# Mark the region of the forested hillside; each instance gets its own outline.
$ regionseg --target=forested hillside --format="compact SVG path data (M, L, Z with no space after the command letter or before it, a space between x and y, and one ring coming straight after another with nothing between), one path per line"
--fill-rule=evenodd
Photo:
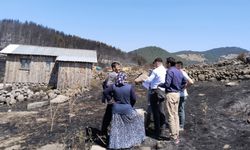
M17 20L0 20L0 50L6 46L11 43L14 44L21 44L34 45L45 46L58 47L71 48L86 49L97 50L98 58L98 62L106 63L110 63L110 62L115 60L123 62L138 62L137 57L133 55L132 56L124 52L119 49L101 42L83 38L76 36L72 35L68 35L62 32L31 22L25 22L23 23ZM143 58L139 58L140 60Z

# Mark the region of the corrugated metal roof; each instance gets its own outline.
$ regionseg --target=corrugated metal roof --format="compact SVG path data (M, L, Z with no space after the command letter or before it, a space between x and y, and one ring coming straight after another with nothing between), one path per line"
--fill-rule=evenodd
M35 46L29 45L24 45L10 44L1 51L0 52L4 54L11 54L30 55L35 55L52 56L56 56L58 61L71 61L84 62L88 62L97 63L97 54L95 50L77 49L64 48L50 47Z
M56 61L69 61L72 62L70 61L79 62L92 62L92 58L88 57L76 56L58 56L56 59Z

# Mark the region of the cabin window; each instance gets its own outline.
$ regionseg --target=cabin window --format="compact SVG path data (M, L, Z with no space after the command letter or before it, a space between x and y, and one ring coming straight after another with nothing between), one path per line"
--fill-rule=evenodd
M29 70L30 68L31 59L23 58L20 59L21 67L20 69Z
M53 61L54 62L53 58L49 57L46 57L45 64L45 70L48 72L50 72L53 66L52 65Z
M51 69L51 63L53 62L49 61L46 61L46 71L50 71Z

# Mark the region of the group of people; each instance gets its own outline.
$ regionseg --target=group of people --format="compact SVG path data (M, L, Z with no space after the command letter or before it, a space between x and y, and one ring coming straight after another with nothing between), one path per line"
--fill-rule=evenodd
M161 58L156 58L153 63L153 67L149 76L146 80L138 81L148 85L148 97L149 105L153 115L155 136L156 139L160 139L165 136L161 134L168 126L170 133L170 137L177 145L179 142L179 131L184 129L185 113L184 111L187 94L186 88L188 84L193 84L193 81L188 76L186 72L181 69L183 65L182 62L176 62L174 58L170 57L166 59L166 69ZM117 62L113 62L111 65L113 72L109 73L107 78L103 83L103 96L102 101L103 103L107 102L106 110L103 119L101 131L104 135L108 135L108 128L110 124L109 141L108 148L113 149L129 148L142 143L145 139L145 132L144 119L133 107L136 102L136 96L134 86L126 82L127 75L121 71L121 65Z
M134 87L126 82L127 76L125 73L121 72L121 67L118 62L114 62L111 64L112 72L108 74L108 76L103 83L103 96L102 101L105 102L107 101L107 105L105 113L103 119L102 126L101 130L103 134L107 136L108 132L108 127L110 124L110 130L109 134L108 147L111 149L116 149L129 148L133 146L138 145L145 139L145 133L144 122L143 118L139 115L133 107L136 102L136 97Z
M180 61L176 62L174 58L170 57L166 59L166 69L163 65L163 62L161 58L156 58L153 63L154 68L149 78L144 81L145 83L149 84L149 97L151 110L153 114L154 122L155 136L158 140L165 136L161 134L163 133L167 126L168 126L170 134L170 138L177 144L179 143L179 131L184 130L185 114L185 102L188 95L186 89L188 85L193 84L192 80L187 74L183 69L182 71L183 63ZM158 95L164 95L161 93L165 93L165 97ZM168 123L165 122L167 117ZM166 107L164 108L164 103Z

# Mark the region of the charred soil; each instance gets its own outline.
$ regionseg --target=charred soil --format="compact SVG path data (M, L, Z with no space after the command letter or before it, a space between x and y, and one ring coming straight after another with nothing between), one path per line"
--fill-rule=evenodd
M50 143L60 143L64 145L65 149L89 149L92 144L99 144L105 146L101 140L96 136L99 132L103 115L106 107L101 101L101 94L102 90L99 81L90 91L86 91L76 98L73 105L69 102L61 104L47 106L27 112L27 107L28 101L24 101L13 106L0 105L0 149L2 149L16 145L20 145L21 149L36 149ZM179 145L173 145L167 141L161 141L164 149L207 149L211 150L218 149L248 149L250 146L250 125L248 121L250 114L250 80L239 81L237 86L228 87L222 82L197 82L189 88L189 95L186 104L186 119L185 130L181 132L180 137L181 141ZM135 107L146 109L147 105L146 96L146 91L137 85L136 92L138 99ZM150 132L148 132L149 136L142 146L148 146L152 149L157 149L157 141L151 137ZM139 147L135 147L134 149L139 149Z

